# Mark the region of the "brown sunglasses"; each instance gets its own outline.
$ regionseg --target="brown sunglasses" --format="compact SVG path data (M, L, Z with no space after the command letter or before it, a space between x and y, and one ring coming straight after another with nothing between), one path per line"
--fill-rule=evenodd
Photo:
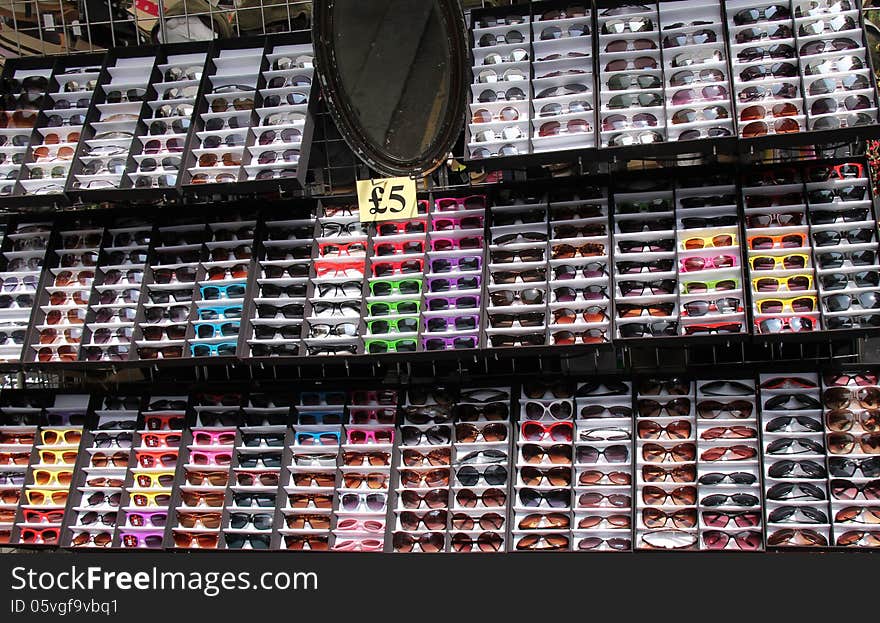
M209 153L200 155L198 162L199 167L212 167L217 166L219 160L223 166L237 166L241 165L241 158L230 153L225 153L219 156L213 153Z
M210 529L215 529L220 527L222 516L222 512L182 512L178 514L178 521L180 525L186 528L194 528L198 526Z

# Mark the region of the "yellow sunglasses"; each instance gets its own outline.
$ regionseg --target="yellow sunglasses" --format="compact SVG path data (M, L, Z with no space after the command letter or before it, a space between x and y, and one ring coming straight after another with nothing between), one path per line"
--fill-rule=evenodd
M148 506L159 507L167 507L171 500L171 494L167 492L154 492L138 491L131 493L131 501L136 506L144 507Z
M710 236L695 236L685 239L682 243L682 248L686 250L693 250L698 249L728 247L736 245L736 234L717 234Z
M68 497L68 490L62 490L32 489L27 489L26 496L29 504L37 506L42 505L65 505Z
M752 279L753 291L760 293L767 292L813 290L813 279L812 275L806 274L798 274L787 277L760 277Z
M803 269L809 265L809 257L805 254L788 254L786 255L773 256L767 255L757 255L749 258L750 265L753 270L767 270L784 269L788 270L797 269Z
M79 445L81 438L81 429L76 429L45 428L41 432L41 437L44 445Z
M39 453L41 463L46 465L61 464L71 465L75 463L77 458L77 451L73 450L40 450Z
M174 481L175 472L169 470L168 472L154 473L134 472L135 482L139 487L148 488L169 488L173 485Z
M761 299L755 302L756 307L760 313L771 314L779 314L787 311L797 313L807 313L815 310L817 302L816 297L812 296L801 296L797 297Z
M72 483L73 470L55 469L51 470L47 469L35 469L33 473L34 482L38 485L49 486L54 483L60 486L68 486Z

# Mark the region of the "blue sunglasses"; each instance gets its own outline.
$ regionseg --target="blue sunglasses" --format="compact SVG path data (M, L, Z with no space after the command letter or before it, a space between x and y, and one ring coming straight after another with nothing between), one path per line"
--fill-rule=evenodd
M223 342L216 344L194 344L190 345L192 357L223 356L234 356L237 348L237 343L233 342Z
M297 432L297 443L301 445L339 445L341 438L341 433L338 431L325 431L321 432Z
M246 289L245 283L232 283L223 286L207 285L200 286L201 293L203 300L216 300L222 298L240 298L244 297Z
M237 336L240 328L240 322L230 322L223 321L214 323L195 323L196 336L200 339L208 339L216 337Z
M242 305L235 305L233 306L207 307L199 308L198 313L199 320L237 319L242 317Z

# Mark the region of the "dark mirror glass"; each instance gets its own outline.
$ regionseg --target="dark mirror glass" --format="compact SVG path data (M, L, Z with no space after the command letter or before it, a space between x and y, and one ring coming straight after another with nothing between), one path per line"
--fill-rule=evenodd
M466 31L460 6L456 0L317 0L316 5L315 36L318 71L335 120L349 144L371 167L390 175L422 173L432 169L443 160L459 135L464 114L467 64Z

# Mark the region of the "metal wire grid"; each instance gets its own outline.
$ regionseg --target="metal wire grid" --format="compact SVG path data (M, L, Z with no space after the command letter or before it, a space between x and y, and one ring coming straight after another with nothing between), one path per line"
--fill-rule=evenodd
M312 0L42 0L41 0L0 0L0 45L14 55L49 55L94 52L117 46L237 37L308 30L311 25ZM464 0L465 9L521 4L526 0Z
M311 25L311 0L133 0L0 0L0 45L14 55L48 55L82 53L100 51L111 47L158 43L205 40L308 30Z
M14 54L42 56L91 52L103 50L108 47L146 43L150 41L149 32L157 21L153 17L147 26L144 13L139 13L135 8L135 0L83 0L76 2L65 0L1 0L0 8L0 45Z

